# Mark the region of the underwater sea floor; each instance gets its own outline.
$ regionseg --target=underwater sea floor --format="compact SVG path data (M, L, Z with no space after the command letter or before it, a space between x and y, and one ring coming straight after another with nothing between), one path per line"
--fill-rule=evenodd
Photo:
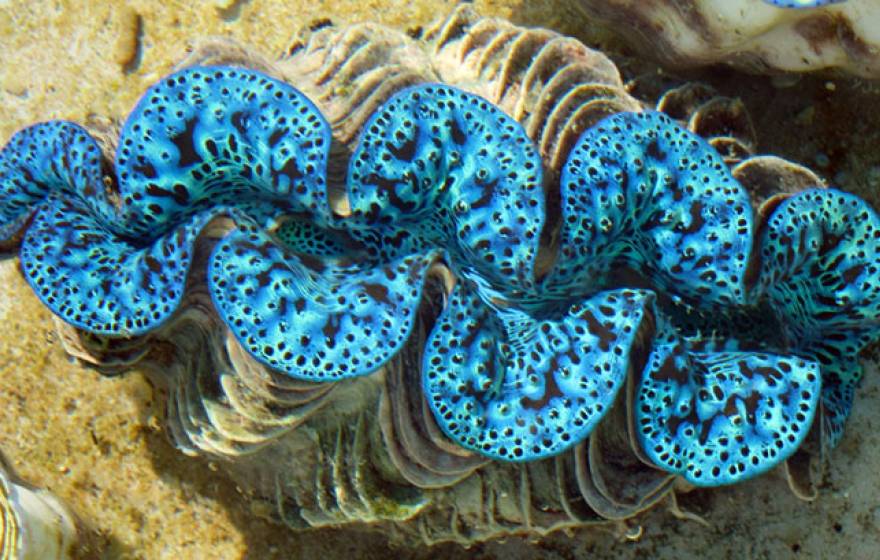
M352 558L387 558L390 546L382 534L354 529L294 533L274 524L208 459L186 457L171 446L161 428L161 410L146 379L137 373L109 379L70 361L55 336L53 320L18 274L15 260L0 264L0 447L22 478L53 491L70 505L88 525L94 545L89 558L309 558L342 555ZM125 115L145 88L169 70L200 37L227 34L269 55L282 52L295 31L303 26L371 20L416 31L453 8L454 2L356 0L312 1L117 2L78 0L34 3L16 0L0 0L0 143L23 125L53 117L80 121ZM662 506L621 528L588 529L532 540L516 538L476 545L466 550L454 545L392 551L397 558L702 558L875 558L880 550L880 382L873 370L861 388L844 440L834 452L815 501L806 503L793 496L779 472L734 487L690 492L679 500L679 506L704 520L680 519ZM726 95L742 98L756 125L760 153L774 153L810 166L834 184L857 193L880 208L880 111L880 85L831 77L750 77L719 68L681 73L681 78L706 80ZM582 24L569 0L475 2L476 10L527 25L546 26L628 54L615 40ZM639 77L661 88L668 76L648 62L618 58L626 79Z

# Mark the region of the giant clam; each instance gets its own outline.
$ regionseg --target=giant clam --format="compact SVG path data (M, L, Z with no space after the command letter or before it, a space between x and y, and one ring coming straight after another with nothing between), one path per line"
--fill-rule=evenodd
M775 158L750 158L751 143L726 125L707 142L628 94L612 62L573 39L459 11L427 32L423 42L374 25L322 29L290 46L287 57L273 64L225 42L208 43L149 91L117 134L60 122L37 124L18 133L3 152L3 243L8 250L21 245L22 270L37 294L60 318L59 329L71 354L108 372L141 368L168 394L168 426L176 445L188 453L216 456L241 485L276 504L278 518L294 528L360 522L392 523L401 539L476 541L514 532L538 532L630 517L673 494L678 477L698 486L734 483L774 467L800 448L821 405L823 446L836 442L861 370L852 357L876 340L875 245L878 216L857 198L827 188L807 170ZM658 106L710 136L717 118L744 124L729 101L696 101L691 88L665 94ZM849 317L828 316L828 298L850 305ZM102 178L102 158L115 164L108 184Z

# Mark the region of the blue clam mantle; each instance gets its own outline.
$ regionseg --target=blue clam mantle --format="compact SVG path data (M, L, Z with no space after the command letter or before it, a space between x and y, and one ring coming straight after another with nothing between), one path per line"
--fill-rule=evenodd
M845 2L847 0L765 0L766 3L784 8L792 8L796 9L803 8L810 8L819 7L832 4Z
M345 190L349 210L342 215L331 208L327 175L332 131L320 112L299 90L256 71L225 67L195 67L170 75L149 89L123 126L109 184L104 179L100 148L87 131L70 122L46 122L21 130L0 153L0 247L19 250L23 274L45 305L72 326L104 337L137 337L164 327L184 304L195 261L201 264L216 313L243 348L264 365L305 382L333 382L376 372L409 343L423 344L422 389L438 425L452 441L492 458L524 462L558 454L585 440L614 404L629 375L633 376L633 427L644 454L658 467L698 485L730 484L764 472L790 456L801 444L820 409L825 442L838 442L861 372L857 355L880 336L880 217L855 196L820 188L772 200L756 215L745 192L713 148L660 113L618 113L585 131L568 156L558 187L559 232L546 232L545 188L540 156L520 124L481 97L441 84L423 84L397 92L369 119L350 158ZM429 297L444 301L424 341L411 340ZM439 291L429 281L436 267L446 267L452 280ZM221 238L204 240L211 224L223 224ZM208 240L211 254L195 258Z

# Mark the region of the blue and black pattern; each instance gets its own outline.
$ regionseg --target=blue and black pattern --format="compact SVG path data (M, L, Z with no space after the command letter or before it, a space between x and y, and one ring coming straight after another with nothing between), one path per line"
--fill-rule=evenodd
M89 207L90 212L102 219L114 213L104 190L101 151L96 141L79 125L64 121L52 121L32 125L17 132L0 153L0 247L7 245L17 236L28 221L52 193L58 192L80 199Z
M218 312L244 347L262 362L300 379L326 381L368 374L376 370L398 352L409 336L422 294L424 279L431 264L439 258L439 251L403 256L378 264L354 262L347 258L324 258L286 250L258 227L241 225L215 247L209 263L209 289Z
M756 291L777 314L782 334L789 346L822 364L823 428L827 444L834 446L842 435L843 424L850 413L854 391L863 374L858 355L880 336L880 216L858 196L831 189L817 189L796 194L780 202L767 221L760 239L761 267Z
M810 429L817 406L821 383L819 363L795 356L783 356L759 352L730 351L698 352L670 329L656 338L636 393L633 410L635 429L644 452L660 468L679 475L696 486L715 486L737 482L765 472L793 453L801 444Z
M847 0L763 0L767 3L778 7L785 8L801 9L802 8L814 8L844 2Z
M481 97L445 85L429 84L405 89L386 102L367 123L349 165L348 188L354 227L363 224L361 236L380 254L392 256L439 245L452 254L452 267L474 270L501 289L520 290L532 288L535 259L544 218L541 158L520 124Z
M573 287L608 282L607 277L616 269L625 266L651 278L657 287L705 305L710 303L728 305L744 302L744 279L751 243L752 218L749 200L745 190L732 176L718 153L704 140L682 128L661 112L620 113L607 118L583 134L571 152L560 181L562 204L560 254L547 288L569 291Z
M80 126L61 121L38 124L18 132L0 152L0 249L20 251L22 272L41 300L62 319L93 336L122 338L148 334L173 321L194 278L206 282L218 317L256 361L298 380L329 383L378 371L403 348L422 348L422 390L440 428L453 442L497 460L529 461L555 455L585 440L617 401L628 376L632 376L632 418L638 445L656 466L702 486L734 483L772 469L798 449L819 410L827 444L838 442L862 371L857 357L880 338L880 218L861 199L833 190L814 189L768 202L758 215L714 148L664 115L650 112L614 114L584 132L568 156L559 185L560 219L547 221L543 170L538 152L519 124L483 98L442 84L423 84L396 93L368 120L351 155L345 188L348 214L332 212L326 174L332 134L324 116L299 90L261 73L240 68L197 67L174 73L150 88L123 125L114 164L105 163L96 141ZM441 294L424 288L437 268L444 270ZM556 257L539 267L539 254Z
M653 297L651 291L621 290L601 292L583 301L574 302L558 316L538 318L518 309L493 309L473 285L463 281L456 286L426 343L423 368L425 395L442 429L454 440L469 448L494 458L519 461L555 455L585 439L612 406L628 372L630 354Z
M208 209L143 247L113 234L78 200L57 196L39 210L23 240L20 253L22 270L31 287L46 306L68 323L92 333L114 336L131 336L145 334L157 328L176 311L182 298L197 236L216 213Z
M319 226L305 217L297 216L288 216L277 222L276 227L271 228L271 233L283 247L288 250L317 257L337 257L356 250L355 244L350 241L344 232Z
M116 164L122 208L122 221L131 236L165 231L206 208L222 205L232 206L258 198L273 199L280 213L308 212L318 224L325 224L330 216L326 190L326 165L330 144L330 129L320 112L304 95L291 86L258 72L238 68L196 67L169 76L148 89L125 123L116 154Z

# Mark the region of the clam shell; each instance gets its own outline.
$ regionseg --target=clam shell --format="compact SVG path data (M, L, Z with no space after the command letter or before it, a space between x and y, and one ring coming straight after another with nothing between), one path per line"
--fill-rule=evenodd
M70 560L76 557L77 547L81 537L75 518L68 508L55 496L46 490L34 488L17 479L0 456L0 560Z
M355 523L394 528L391 537L404 543L454 541L465 545L509 534L542 535L554 530L617 521L637 514L674 492L675 478L648 465L634 441L626 421L631 404L626 398L588 442L557 457L521 464L488 461L446 440L427 407L421 388L421 349L444 290L429 290L408 346L379 372L330 384L295 380L262 364L245 351L217 315L206 290L205 261L217 239L232 226L220 218L201 233L181 310L166 325L144 337L110 340L85 334L59 322L62 341L69 353L111 375L132 368L145 372L167 402L165 421L172 441L183 453L212 457L235 481L249 499L274 503L274 518L295 529ZM484 96L520 122L539 148L546 168L548 207L559 201L557 174L580 134L603 117L621 111L639 111L652 105L629 94L614 64L602 53L549 30L522 28L504 20L480 18L464 4L416 40L401 32L370 23L299 33L280 60L269 61L227 40L210 40L189 54L179 67L201 64L241 65L259 69L293 84L312 99L331 124L334 142L329 161L329 187L335 212L345 215L347 206L342 187L351 149L368 116L395 92L418 82L441 81ZM719 96L704 86L682 86L661 97L660 108L729 150L731 164L749 156L755 145L754 130L740 103ZM775 193L780 185L801 184L809 172L772 158L748 158L734 169L755 193ZM551 253L554 241L552 215L546 239ZM449 281L440 269L431 278L440 284Z
M666 64L681 67L689 67L723 62L757 73L802 72L830 68L866 78L880 78L880 7L872 0L853 0L810 9L781 9L764 2L754 2L747 0L698 0L684 3L671 0L644 2L636 0L579 0L577 4L592 22L600 21L606 26L634 44L647 56L661 59Z

